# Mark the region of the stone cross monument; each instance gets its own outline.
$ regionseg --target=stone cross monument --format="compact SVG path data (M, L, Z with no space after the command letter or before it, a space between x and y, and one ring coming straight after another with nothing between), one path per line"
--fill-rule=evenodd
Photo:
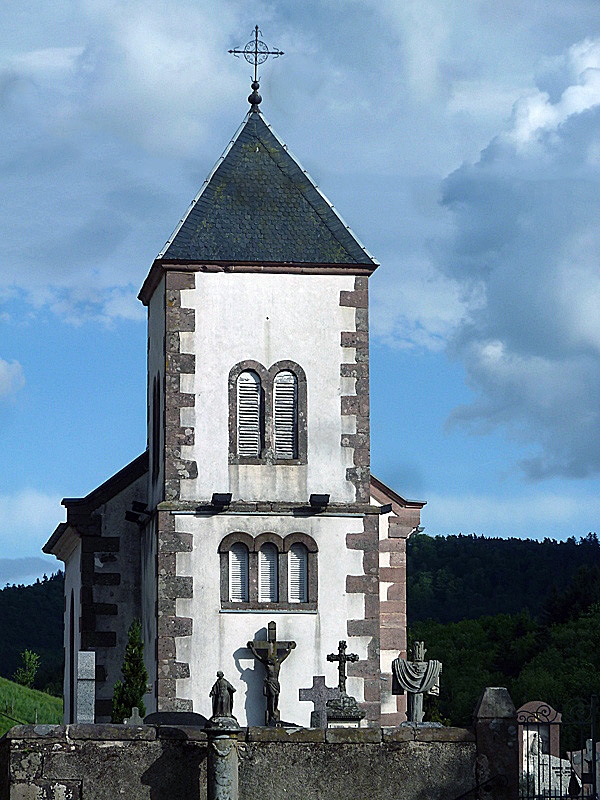
M442 670L442 662L435 660L425 661L426 650L423 642L415 642L413 648L413 660L411 661L398 657L392 663L392 669L394 682L393 693L398 694L407 693L407 721L411 723L422 723L424 714L423 709L423 697L424 693L433 694L439 694L439 677Z
M278 709L278 704L280 692L279 674L282 663L296 646L296 641L277 641L276 634L276 622L268 622L267 641L254 640L247 643L247 647L251 650L255 658L265 666L266 672L263 688L263 693L267 700L267 706L265 720L266 726L277 726L280 719L280 713Z
M340 696L326 702L327 714L327 725L331 727L359 726L366 713L360 709L355 698L346 694L346 664L359 661L359 655L352 653L346 654L347 645L346 641L340 639L337 653L327 654L327 660L331 662L338 662L339 681L338 686Z

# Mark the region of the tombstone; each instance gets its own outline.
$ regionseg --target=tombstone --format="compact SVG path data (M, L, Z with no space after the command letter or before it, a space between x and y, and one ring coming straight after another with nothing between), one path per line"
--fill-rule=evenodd
M327 709L326 705L327 701L339 698L341 693L338 687L327 687L325 677L323 676L313 676L313 683L311 688L303 688L299 689L299 700L313 702L314 709L311 713L310 724L310 728L327 728Z
M435 695L439 694L439 677L442 670L442 663L436 660L425 661L426 650L423 642L415 642L413 648L413 660L411 661L399 657L392 662L393 685L392 690L393 694L400 694L407 693L407 721L411 724L422 724L424 715L423 706L423 697L425 693Z
M76 723L95 723L95 652L91 651L79 651L77 655L77 673L76 706L74 718Z
M142 726L144 723L144 719L140 716L139 712L139 708L134 706L131 711L131 716L127 719L124 720L124 724L130 726Z
M346 664L359 661L359 655L352 653L346 653L347 646L346 641L340 639L337 653L327 654L327 660L331 662L338 662L339 681L338 685L339 697L326 701L327 727L360 727L361 721L365 716L365 712L360 709L355 698L346 694Z

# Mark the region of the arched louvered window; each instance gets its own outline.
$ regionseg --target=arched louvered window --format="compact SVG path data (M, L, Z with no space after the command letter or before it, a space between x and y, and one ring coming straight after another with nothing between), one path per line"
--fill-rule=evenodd
M249 598L249 555L248 548L242 543L236 543L231 546L229 553L229 598L231 602L248 602Z
M278 602L278 551L275 545L271 543L266 543L260 548L258 556L258 596L259 602Z
M290 603L304 603L308 602L308 551L305 545L301 543L294 543L289 550L288 563L288 591Z
M296 375L290 371L280 371L274 378L274 435L275 455L276 459L295 459L298 455L298 384Z
M241 373L237 380L237 433L238 455L242 457L259 457L262 449L261 422L261 385L259 376L254 371L248 370Z

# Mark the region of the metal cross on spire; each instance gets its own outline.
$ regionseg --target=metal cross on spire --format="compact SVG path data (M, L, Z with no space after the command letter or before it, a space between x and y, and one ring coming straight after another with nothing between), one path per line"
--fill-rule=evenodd
M285 53L277 49L270 50L266 43L259 38L261 31L256 24L253 38L241 49L234 49L227 51L237 57L243 55L247 62L254 65L254 75L251 87L253 91L248 100L251 105L251 111L257 111L262 98L258 92L259 86L258 75L257 71L258 65L264 63L269 56L278 57Z

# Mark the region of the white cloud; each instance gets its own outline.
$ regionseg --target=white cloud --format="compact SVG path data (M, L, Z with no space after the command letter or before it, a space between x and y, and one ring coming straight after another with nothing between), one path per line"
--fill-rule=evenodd
M52 495L33 489L25 489L10 495L0 495L0 539L2 543L2 555L9 558L26 557L39 555L41 548L56 526L64 517L64 510L61 505L61 495Z
M485 304L459 323L450 349L463 360L477 400L453 411L450 422L464 424L477 433L503 425L511 435L531 445L531 452L520 465L533 480L553 476L586 477L600 472L600 232L599 164L587 155L597 146L600 117L600 41L587 40L570 48L558 63L563 90L552 100L547 92L535 92L517 102L510 128L491 142L475 164L465 164L444 182L443 203L451 212L456 226L454 240L441 261L445 274L467 287L480 284Z
M25 385L25 378L21 364L15 360L9 362L0 358L0 398L12 396Z

